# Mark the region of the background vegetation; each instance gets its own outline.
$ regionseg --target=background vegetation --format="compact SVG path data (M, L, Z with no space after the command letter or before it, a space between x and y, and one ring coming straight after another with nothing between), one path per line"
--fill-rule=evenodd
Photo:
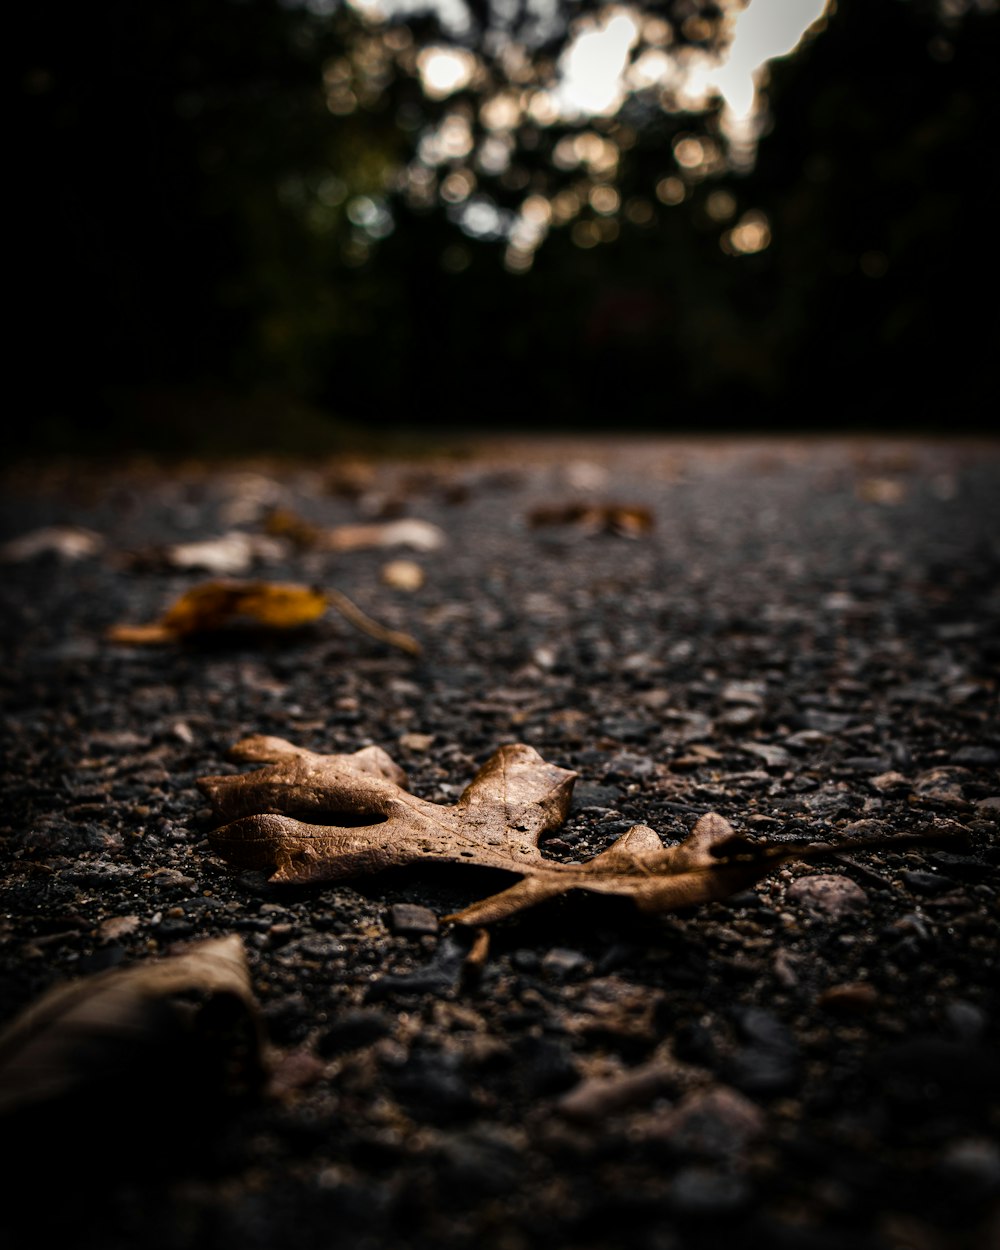
M973 429L990 414L996 295L989 277L995 250L998 10L989 0L840 0L794 54L771 63L766 92L769 121L752 165L738 164L720 128L720 100L696 111L675 111L662 93L635 91L615 115L565 120L524 111L499 129L488 108L546 86L587 4L472 5L461 30L428 13L392 18L319 0L107 0L101 4L28 6L17 42L19 111L10 157L15 217L10 239L16 448L73 450L307 447L360 430L523 428L675 430L756 428ZM670 0L630 8L678 49L710 51L725 43L732 7ZM465 87L439 98L421 88L420 51L444 44L474 52L478 71Z

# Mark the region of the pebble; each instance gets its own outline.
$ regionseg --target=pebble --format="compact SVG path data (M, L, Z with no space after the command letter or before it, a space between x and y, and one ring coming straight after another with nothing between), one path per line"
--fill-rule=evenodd
M74 526L49 526L29 531L7 541L0 548L0 562L22 562L36 559L41 556L51 555L66 561L76 561L95 557L104 549L105 541L102 535L86 528Z
M939 1171L942 1182L950 1186L957 1186L968 1201L976 1202L991 1199L1000 1193L1000 1147L996 1142L982 1138L971 1138L953 1142L946 1149L940 1162Z
M600 1121L610 1115L631 1107L646 1105L665 1092L677 1078L675 1066L654 1061L618 1076L584 1080L560 1099L558 1109L567 1118L579 1121Z
M386 1012L370 1008L352 1008L340 1014L321 1035L317 1044L317 1049L321 1055L327 1057L367 1046L392 1033L394 1023Z
M795 1088L798 1078L798 1067L795 1054L788 1052L755 1046L739 1049L731 1058L725 1072L733 1085L746 1094L770 1097L789 1092Z
M951 887L951 882L936 873L919 870L905 870L900 873L901 880L914 892L925 895L935 895L943 892Z
M844 1016L865 1016L878 1004L879 996L875 987L866 982L849 982L832 986L821 993L817 1000L818 1005L834 1014Z
M422 753L430 749L434 741L434 734L408 732L401 735L398 740L400 747L405 750L417 753Z
M137 915L124 915L109 918L101 922L97 929L97 938L103 942L110 942L134 932L139 928L140 920Z
M425 575L423 568L414 561L404 560L395 560L386 563L382 568L380 574L381 581L389 587L407 592L412 592L418 590L424 585Z
M767 690L766 683L761 681L731 681L726 684L721 693L721 698L724 703L733 704L742 704L757 707L762 704L766 696Z
M453 1051L418 1050L412 1052L400 1069L386 1074L388 1082L399 1100L412 1114L436 1124L444 1124L468 1119L476 1113L477 1103L461 1069L461 1057Z
M768 768L784 768L792 761L789 752L780 746L772 744L752 742L741 743L740 749L757 756L762 759Z
M762 715L761 708L747 705L736 705L725 710L718 718L718 723L729 728L748 728L758 723Z
M864 890L848 877L840 874L819 874L800 877L791 884L786 892L788 900L800 905L814 915L831 919L837 919L864 911L868 906L868 899Z
M829 735L818 730L812 729L806 729L793 733L784 739L784 744L789 750L797 752L805 752L815 747L823 745L830 741Z
M793 1036L776 1015L759 1008L749 1008L738 1014L736 1021L738 1030L747 1043L731 1056L726 1070L731 1084L746 1095L772 1096L789 1092L796 1085L798 1077L798 1048Z
M533 1036L529 1034L517 1040L511 1051L512 1060L516 1067L516 1082L531 1100L562 1093L578 1083L579 1075L573 1054L569 1046L562 1040L546 1036Z
M492 1196L498 1197L516 1190L522 1160L518 1142L500 1126L494 1128L486 1127L474 1129L468 1133L449 1135L444 1138L439 1148L439 1159L446 1184L456 1187L462 1192L480 1197Z
M962 747L952 755L951 760L954 765L969 767L994 767L1000 763L1000 753L996 749L981 745L972 744Z
M1000 796L990 796L981 800L976 803L976 813L982 817L993 821L1000 822Z
M668 1108L648 1134L678 1153L718 1158L741 1154L745 1148L764 1133L766 1120L760 1107L735 1089L721 1085L688 1093L675 1107Z
M586 956L580 951L567 948L556 947L548 951L541 960L542 969L550 976L560 980L569 978L581 972L587 967L588 961Z
M945 1004L943 1010L944 1020L949 1030L957 1040L969 1043L979 1042L985 1031L988 1023L988 1018L985 1012L975 1004L957 998Z
M737 1014L736 1021L741 1034L752 1043L774 1049L790 1049L794 1047L794 1041L791 1034L779 1018L771 1012L755 1007L749 1007Z
M437 916L427 907L406 903L399 903L391 905L389 921L392 932L401 936L420 936L437 934L439 927Z
M746 1204L750 1196L750 1189L745 1179L740 1176L716 1171L701 1167L687 1167L678 1172L670 1182L667 1193L669 1206L676 1214L703 1218L730 1214Z

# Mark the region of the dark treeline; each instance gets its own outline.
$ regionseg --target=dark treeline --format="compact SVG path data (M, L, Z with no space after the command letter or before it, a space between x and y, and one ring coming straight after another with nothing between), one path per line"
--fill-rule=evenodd
M997 9L917 0L845 0L797 55L773 63L768 93L772 123L750 173L705 177L674 207L654 200L681 120L640 111L626 117L635 136L617 175L621 198L648 196L656 213L640 221L621 215L616 239L582 249L566 227L552 230L526 273L507 272L501 243L467 238L443 209L392 199L393 230L361 241L344 208L345 197L372 195L408 160L427 107L413 78L393 78L347 115L330 113L322 72L365 33L348 9L322 16L273 0L105 0L101 5L26 6L19 40L19 113L10 160L15 211L9 293L20 439L28 447L209 446L213 436L308 442L318 429L405 427L429 418L440 427L675 430L757 428L974 428L989 412L996 297L987 278L994 253ZM770 222L771 245L753 255L727 255L708 198L722 188L740 212L759 208ZM529 187L544 176L552 146L534 136L518 154ZM424 18L410 29L418 42L437 33Z

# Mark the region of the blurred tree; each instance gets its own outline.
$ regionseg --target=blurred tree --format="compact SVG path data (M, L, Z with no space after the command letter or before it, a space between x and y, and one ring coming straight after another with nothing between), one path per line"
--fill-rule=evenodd
M327 110L321 70L327 55L341 47L354 18L318 18L270 0L109 0L98 6L59 4L26 8L24 37L19 40L21 111L13 158L18 177L16 228L30 255L9 295L19 336L14 366L21 371L24 401L56 439L81 428L89 440L145 435L122 422L180 386L204 397L205 387L274 387L286 395L309 397L322 382L325 347L352 319L337 280L342 243L351 230L343 205L350 197L381 190L403 155L403 137L382 109L343 121Z
M822 38L808 43L799 56L773 64L768 89L774 121L746 190L772 218L774 241L768 252L769 326L784 399L834 423L944 428L994 424L990 371L998 329L994 306L983 298L995 269L993 232L997 206L997 180L991 157L1000 124L995 75L1000 56L1000 14L996 4L954 0L841 0Z
M253 393L312 403L358 420L401 425L430 410L442 425L486 419L510 425L605 423L658 429L762 423L931 418L949 398L966 412L982 390L992 323L966 308L968 285L989 257L988 148L995 134L996 5L984 0L843 0L798 54L770 63L769 121L755 165L730 127L709 69L732 36L739 4L677 0L610 8L596 2L397 4L391 12L316 0L109 0L94 9L64 2L23 12L26 33L17 40L21 113L12 162L18 174L16 233L29 260L9 290L19 336L13 357L29 413L25 437L145 442L177 436L178 401L155 434L159 397L182 393L189 440L204 439L224 411L205 394L237 395L241 437L256 438L244 414ZM567 58L603 29L625 78L604 77L605 99L576 100L567 90ZM259 416L274 436L273 404Z

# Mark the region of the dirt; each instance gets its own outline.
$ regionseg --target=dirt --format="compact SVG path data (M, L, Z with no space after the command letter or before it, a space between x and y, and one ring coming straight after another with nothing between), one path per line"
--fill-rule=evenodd
M87 1097L51 1100L7 1120L8 1187L0 1222L12 1245L63 1235L81 1250L356 1246L360 1250L526 1250L537 1247L712 1250L725 1244L796 1250L988 1250L1000 1239L1000 1078L997 988L1000 870L1000 443L983 440L583 440L456 443L416 458L342 456L323 463L35 464L7 470L3 485L3 914L0 920L0 1027L63 981L133 967L227 934L242 938L264 1039L264 1083L233 1078L255 1066L243 1025L217 1018L192 1047L158 1026L87 1056ZM569 894L477 931L440 920L513 880L485 867L421 866L314 886L269 885L265 871L232 868L211 852L212 815L196 779L246 769L226 752L248 734L270 734L322 753L384 748L422 799L452 802L497 746L521 741L578 777L567 822L541 844L553 861L586 861L637 823L676 843L710 810L751 839L838 842L829 858L791 862L736 896L678 913L641 916L628 900ZM243 543L249 577L339 589L375 621L418 639L417 657L363 632L334 611L296 631L245 630L142 647L108 641L112 626L150 622L209 572L171 566L168 548L237 531L260 536L279 507L314 528L412 517L441 527L442 547L323 549L282 539ZM927 845L851 852L852 840L918 831ZM588 524L587 517L652 517L641 526ZM419 571L383 579L384 566L402 559Z

